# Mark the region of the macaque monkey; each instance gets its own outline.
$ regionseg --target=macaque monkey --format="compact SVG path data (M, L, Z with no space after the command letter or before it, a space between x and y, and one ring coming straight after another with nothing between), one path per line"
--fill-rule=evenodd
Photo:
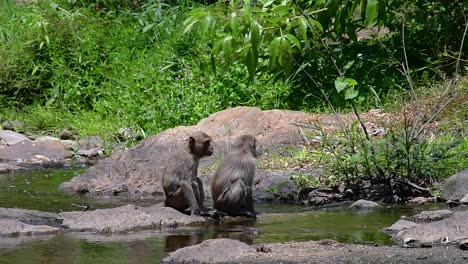
M187 147L175 151L167 159L163 173L162 180L163 189L166 197L165 206L171 207L183 213L194 215L203 215L204 205L204 192L202 180L197 176L198 170L199 160L204 157L212 155L213 149L211 144L213 139L204 132L198 131L188 137L188 143Z
M251 218L257 218L253 206L253 199L252 190L254 175L255 177L257 152L256 147L256 137L249 135L241 135L233 145L231 150L226 156L215 172L211 184L211 188L214 205L214 208L231 216L243 216Z

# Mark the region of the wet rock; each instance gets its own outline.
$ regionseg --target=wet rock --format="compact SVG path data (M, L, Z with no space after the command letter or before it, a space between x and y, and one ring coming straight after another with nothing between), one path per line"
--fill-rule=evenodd
M468 250L468 239L463 239L465 240L460 241L459 246L460 249L464 250Z
M8 219L4 218L4 219L0 218L0 237L6 237L29 236L46 235L59 233L60 231L58 228L44 225L32 225L26 224L14 219Z
M0 174L6 174L16 172L24 171L27 169L19 166L14 164L8 163L0 163Z
M26 224L35 225L45 225L57 227L62 223L62 221L57 213L45 212L34 210L21 209L13 208L0 208L0 219L12 219L17 220Z
M255 252L255 249L244 243L236 240L220 238L216 239L206 240L200 244L183 248L169 254L169 256L163 259L162 263L211 263L229 261L234 260L238 257L246 253Z
M331 188L320 188L312 191L308 194L308 200L306 201L306 205L309 206L322 206L326 204L337 202L342 198L342 195L337 193Z
M410 203L423 204L430 203L434 203L438 200L434 197L416 197L408 201Z
M399 232L406 229L411 228L419 224L406 220L399 220L392 225L392 226L384 228L381 229L381 232L391 235L395 235Z
M406 216L402 216L401 219L406 220L408 220L417 223L426 223L441 220L450 217L453 213L452 211L448 210L437 210L435 211L424 211L420 213L413 216L408 217Z
M25 141L29 141L29 140L25 135L9 130L0 130L0 140L5 143L4 144L9 146L14 145L20 142ZM1 154L0 157L2 157Z
M450 217L437 221L421 224L415 226L401 231L392 238L397 244L402 245L418 247L422 246L446 244L458 240L468 238L468 211L464 211L462 212L454 212Z
M89 231L103 233L118 233L138 230L157 229L174 228L178 226L183 226L199 224L205 222L204 218L196 216L189 216L181 213L171 208L164 207L160 204L148 207L141 207L129 204L124 206L110 209L98 209L94 211L88 211L66 212L58 214L63 218L63 222L62 226L70 231Z
M380 205L374 202L361 199L348 206L350 207L348 208L355 209L371 209L376 207L380 207Z
M465 170L461 172L450 177L446 182L442 190L442 197L447 200L458 201L459 201L465 197L468 193L468 170Z

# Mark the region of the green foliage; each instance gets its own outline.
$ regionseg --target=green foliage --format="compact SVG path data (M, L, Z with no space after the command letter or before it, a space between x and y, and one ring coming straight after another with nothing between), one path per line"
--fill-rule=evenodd
M466 154L466 139L443 136L435 140L422 137L415 139L409 139L407 132L403 129L388 128L382 138L374 138L369 142L356 121L349 129L333 134L323 134L323 149L326 160L331 161L329 165L323 167L326 175L333 175L339 178L336 182L344 182L349 186L361 186L363 181L380 182L390 183L399 180L408 181L430 187L437 179L446 177L466 167L468 160Z
M286 101L295 109L309 108L318 101L326 99L336 106L347 107L347 101L333 89L336 78L350 78L356 80L360 85L359 89L351 88L346 90L345 98L354 98L357 104L367 106L369 98L374 98L377 105L392 90L398 90L404 79L398 70L399 64L403 61L401 24L405 24L407 49L411 54L410 67L416 70L424 70L427 77L432 75L436 72L453 70L453 62L443 69L438 68L442 62L448 62L455 55L463 33L463 12L467 13L468 7L466 3L439 1L426 1L411 3L404 1L388 1L384 0L362 1L337 0L327 1L282 1L268 0L255 2L238 0L233 0L208 7L194 8L185 22L185 32L196 32L212 40L211 58L213 70L219 67L228 67L235 60L244 62L248 70L251 81L260 75L271 73L274 81L282 78L291 84L290 92ZM420 50L431 50L427 54ZM429 25L424 22L429 17ZM441 32L441 37L433 32ZM448 57L447 52L453 54Z

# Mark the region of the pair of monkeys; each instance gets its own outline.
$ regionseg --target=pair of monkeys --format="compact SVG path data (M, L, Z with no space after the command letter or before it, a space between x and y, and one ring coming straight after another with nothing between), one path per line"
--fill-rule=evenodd
M239 137L215 172L211 185L212 195L215 209L230 216L243 216L251 218L256 218L253 206L253 199L252 190L253 180L256 168L256 140L254 136L248 135L244 135ZM211 216L208 209L204 208L204 196L203 183L197 176L199 161L202 157L211 156L213 152L212 143L212 139L204 132L199 131L192 134L189 138L187 147L173 152L166 162L163 174L162 181L164 192L166 196L165 205L173 208L184 213Z

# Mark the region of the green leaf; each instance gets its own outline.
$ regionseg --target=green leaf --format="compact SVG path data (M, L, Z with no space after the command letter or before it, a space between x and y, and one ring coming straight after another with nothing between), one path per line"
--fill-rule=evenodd
M280 49L281 37L275 37L271 42L269 46L270 66L271 67L273 67L275 64L280 53Z
M305 17L300 17L300 19L298 21L298 26L301 33L301 36L303 40L306 44L308 46L310 45L309 42L307 34L308 32L308 23Z
M376 22L377 22L378 10L378 4L377 0L369 0L367 6L365 13L365 18L364 22L365 26L369 26Z
M253 81L258 63L258 52L255 48L251 47L250 47L247 53L246 60L246 64L248 69L250 82L251 81Z
M356 153L354 154L350 157L349 162L352 164L357 164L361 162L362 160L363 162L363 158L361 154L360 153Z
M274 3L275 0L269 0L263 4L263 8L265 8L269 6L273 3Z
M233 40L232 36L228 36L224 38L222 46L222 50L224 54L225 61L229 61L233 54Z
M350 100L356 98L358 95L358 91L353 88L355 87L348 87L350 88L346 89L345 94L345 98L346 100Z
M250 22L251 20L251 8L250 10L251 5L251 1L249 0L244 0L244 7L243 5L244 12L244 16L247 22Z
M323 27L317 20L310 18L308 19L310 23L316 27L316 30L317 28L322 35L324 33L324 31Z
M260 42L260 38L261 38L260 34L261 34L260 30L260 26L257 21L253 20L250 26L251 40L252 45L256 50Z
M231 31L233 35L237 35L238 31L239 24L239 20L236 13L232 11L230 21Z
M367 5L368 1L366 0L361 0L360 3L360 9L361 19L364 20L365 20L366 14Z
M387 9L387 0L378 0L378 23L379 25L383 25L384 22L386 17Z
M347 87L348 83L345 78L339 77L335 80L335 87L338 93L339 93Z
M351 78L346 78L347 83L348 81L348 86L353 86L358 85L357 81Z
M301 44L300 43L298 39L294 36L290 34L286 34L285 37L287 39L293 44L300 50L302 50Z

